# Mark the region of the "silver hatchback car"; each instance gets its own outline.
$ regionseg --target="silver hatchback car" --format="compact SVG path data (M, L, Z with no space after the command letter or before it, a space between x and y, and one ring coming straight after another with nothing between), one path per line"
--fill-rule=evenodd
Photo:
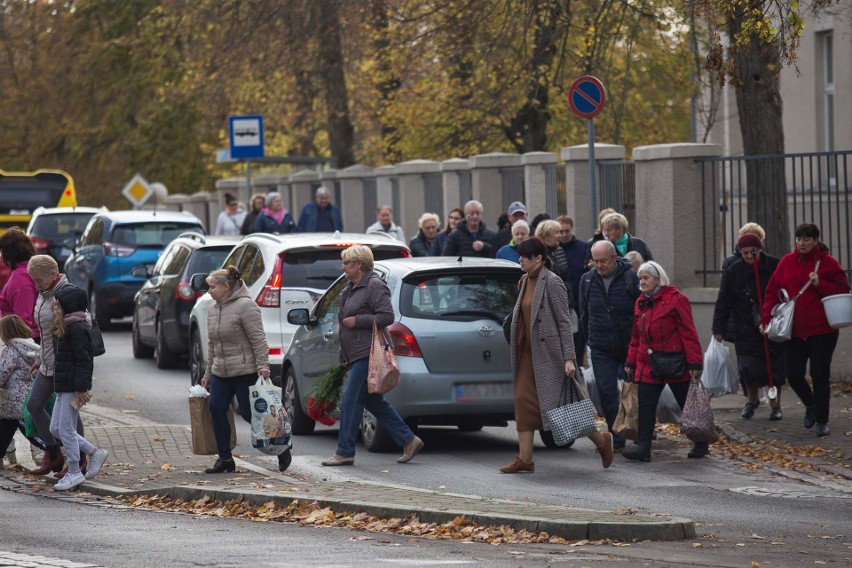
M506 426L514 417L513 381L511 375L509 349L502 332L502 321L514 306L521 270L517 264L501 260L447 257L422 257L376 261L375 270L389 285L396 318L388 328L401 372L401 385L385 396L409 425L454 425L465 431L474 431L486 426ZM316 378L338 363L338 315L340 294L348 282L341 276L310 309L293 309L288 314L288 321L299 326L284 358L285 406L295 434L311 434L316 423L307 416L306 407ZM360 431L365 445L369 451L388 451L396 447L388 434L366 410Z

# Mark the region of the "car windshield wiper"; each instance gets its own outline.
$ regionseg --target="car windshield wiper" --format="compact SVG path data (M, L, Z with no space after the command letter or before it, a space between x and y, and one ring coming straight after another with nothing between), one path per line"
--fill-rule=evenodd
M441 314L442 317L471 315L472 316L479 316L494 320L499 323L502 323L502 319L498 315L488 311L482 310L456 310L458 311L445 312Z

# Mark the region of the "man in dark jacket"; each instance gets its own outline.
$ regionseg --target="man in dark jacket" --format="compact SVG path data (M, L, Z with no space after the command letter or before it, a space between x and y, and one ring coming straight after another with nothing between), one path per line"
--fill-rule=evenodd
M560 223L559 240L560 247L564 252L573 295L574 306L579 306L579 299L580 279L587 269L584 262L587 245L585 241L581 241L573 234L574 220L569 215L559 215L556 220ZM577 354L578 360L582 361L584 356L586 343L582 329L578 327L574 334L575 353Z
M483 206L479 201L471 200L464 207L465 217L449 235L444 249L443 256L465 256L472 257L493 258L496 253L493 243L496 233L486 227L482 220Z
M296 231L300 233L343 231L343 223L341 214L338 208L330 202L330 195L329 191L326 187L322 186L316 190L314 201L306 204L301 211Z
M632 332L635 301L639 294L638 277L631 269L630 262L618 256L614 245L609 241L603 240L594 244L591 251L595 268L582 275L580 286L580 319L591 353L591 358L601 403L608 426L611 431L618 412L619 400L618 377L623 374ZM613 434L613 448L622 449L625 443L624 438Z

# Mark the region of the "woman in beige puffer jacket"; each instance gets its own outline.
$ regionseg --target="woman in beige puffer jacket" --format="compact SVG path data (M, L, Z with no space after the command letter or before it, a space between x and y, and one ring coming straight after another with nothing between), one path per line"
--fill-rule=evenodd
M208 276L209 292L215 303L208 312L208 362L201 384L210 390L209 404L219 455L215 465L204 472L211 473L233 472L236 468L230 449L231 429L227 413L232 398L236 395L241 416L250 424L252 420L248 389L256 383L258 375L269 378L268 348L259 307L249 294L236 267L229 266L213 272ZM284 471L289 465L292 456L288 450L279 455L279 470Z

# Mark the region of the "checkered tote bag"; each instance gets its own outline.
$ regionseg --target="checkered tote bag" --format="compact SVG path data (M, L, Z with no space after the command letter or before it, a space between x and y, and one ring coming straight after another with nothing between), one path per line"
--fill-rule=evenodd
M553 437L557 445L563 446L578 438L587 436L597 431L595 420L596 411L592 402L589 398L583 398L581 391L577 384L577 379L566 376L563 384L558 407L547 412L551 425ZM582 374L581 369L576 365L577 374Z

